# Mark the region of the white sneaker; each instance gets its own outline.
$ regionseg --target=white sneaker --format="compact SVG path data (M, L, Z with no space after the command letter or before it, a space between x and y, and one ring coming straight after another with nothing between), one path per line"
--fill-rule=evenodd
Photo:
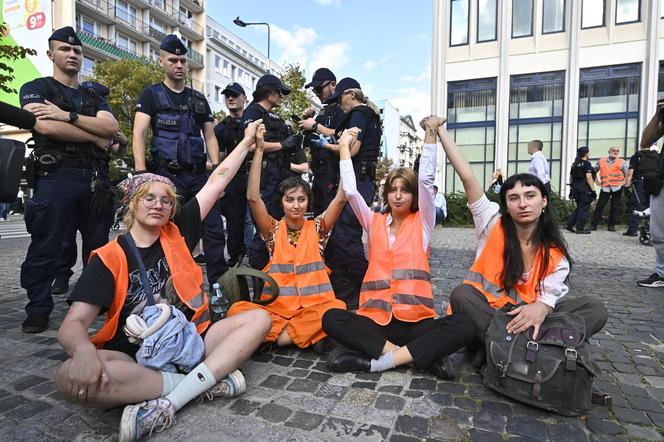
M147 435L151 435L154 432L160 432L171 426L174 421L175 409L170 400L163 398L156 399L133 405L129 405L125 407L122 415L120 428L119 441L123 442L136 441Z
M227 375L220 381L209 389L203 394L200 396L212 400L217 397L230 398L234 398L246 392L246 382L242 373L236 369L236 370Z

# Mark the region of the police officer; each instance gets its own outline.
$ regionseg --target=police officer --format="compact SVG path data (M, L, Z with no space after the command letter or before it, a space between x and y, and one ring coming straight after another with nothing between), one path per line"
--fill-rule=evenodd
M380 111L362 91L359 83L353 78L343 78L337 85L334 94L327 100L328 104L337 100L344 114L335 129L338 135L345 129L356 127L360 129L357 140L350 148L358 191L364 198L366 204L370 205L376 190L375 182L376 164L380 149L381 132ZM362 227L354 214L350 205L346 204L342 213L334 228L325 251L326 264L332 269L330 279L337 297L345 302L349 309L356 309L358 305L360 288L368 265L362 242ZM338 153L338 145L326 143L325 148Z
M641 145L639 151L630 157L625 187L631 188L630 199L633 211L642 211L649 207L651 194L650 189L646 190L646 179L650 180L657 175L657 171L659 160L659 154L657 144L651 146L645 145ZM640 223L641 219L637 214L631 213L628 223L628 230L622 235L634 237L638 235L637 230Z
M244 235L245 225L245 215L247 211L247 168L245 162L226 188L224 195L221 201L221 209L227 223L227 247L230 258L229 266L234 266L242 257L245 253ZM233 82L227 85L222 92L225 98L225 103L229 113L214 129L221 153L226 156L230 154L243 138L244 133L241 127L241 122L246 100L245 90L240 84Z
M220 163L219 149L214 132L213 115L204 94L185 86L187 70L187 49L176 35L170 34L161 42L158 63L165 73L164 82L146 87L139 98L136 110L133 132L133 148L136 172L146 171L145 148L145 139L148 128L152 128L152 144L150 150L152 162L151 170L172 180L183 203L194 197L207 181L206 163L209 157L213 170ZM212 284L228 269L224 256L225 240L219 202L210 211L204 221L203 243L208 281Z
M108 232L113 219L112 208L99 201L99 195L108 190L108 152L111 139L118 129L118 124L106 102L92 86L77 83L82 61L82 44L72 27L65 27L54 31L49 40L48 58L53 62L53 76L39 78L22 85L20 92L21 106L37 116L37 122L32 132L35 144L33 161L29 161L27 173L34 186L34 196L27 202L25 214L26 226L32 237L25 261L21 268L21 286L26 289L29 301L26 307L27 317L21 326L25 333L39 333L47 328L49 316L54 306L50 287L55 277L57 261L66 231L75 225L82 233L84 255L108 242Z
M588 160L589 155L589 151L588 147L584 146L577 149L577 156L571 167L570 176L571 196L576 202L577 206L574 211L570 214L567 220L565 229L571 232L579 234L589 234L591 230L586 230L585 225L590 205L593 200L598 198L594 188L595 178L595 171ZM576 231L573 227L576 226Z
M252 121L262 119L266 127L265 142L265 152L262 166L261 181L261 196L265 203L269 213L273 218L279 220L285 215L279 199L279 184L290 175L291 163L291 157L300 156L299 152L302 148L302 137L297 135L292 135L287 125L273 110L282 104L284 96L290 93L291 89L285 85L274 75L266 74L258 80L252 101L243 112L241 124L242 130ZM248 251L250 266L257 268L263 268L269 260L268 252L263 240L257 232L252 241Z
M333 136L336 127L344 114L336 99L333 103L327 104L315 118L310 117L298 122L299 128L309 132L306 141L311 153L311 161L313 173L313 213L316 217L325 210L335 195L339 179L339 171L338 156L333 152L320 146L321 135L326 137ZM312 81L304 86L311 89L323 104L335 93L336 83L336 77L328 68L321 68L315 71ZM305 110L305 114L311 113Z

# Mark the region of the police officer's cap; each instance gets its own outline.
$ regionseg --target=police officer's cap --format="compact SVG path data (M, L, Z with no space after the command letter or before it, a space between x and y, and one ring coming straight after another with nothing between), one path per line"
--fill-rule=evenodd
M589 152L589 148L586 146L582 146L577 149L577 154L580 155L588 154Z
M343 93L345 91L349 89L361 89L359 82L352 78L347 77L340 80L337 84L335 89L335 93L325 102L327 103L331 103L337 100Z
M221 93L224 95L244 95L246 96L245 90L243 88L240 84L235 82L230 82L224 89Z
M74 29L70 25L62 28L55 30L49 38L48 41L58 41L74 45L82 46L82 42L78 37Z
M160 45L160 49L166 52L177 55L183 55L187 53L187 49L179 37L173 34L169 34L162 41Z
M305 88L311 88L315 89L319 87L324 83L328 81L336 81L336 76L332 72L332 71L326 68L319 68L314 72L313 78L311 82L305 85Z
M291 88L283 84L279 79L279 78L274 75L270 74L266 74L259 79L256 85L257 88L268 85L274 86L278 89L285 95L289 94L291 92Z

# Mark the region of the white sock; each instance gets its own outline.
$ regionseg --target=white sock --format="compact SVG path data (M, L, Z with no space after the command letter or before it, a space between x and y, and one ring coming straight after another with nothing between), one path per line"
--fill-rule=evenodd
M204 363L201 363L188 374L184 378L166 398L171 401L176 411L180 409L190 401L216 384L217 382L213 375Z
M163 387L162 396L165 396L171 393L180 382L185 378L185 374L178 373L166 372L162 371Z
M372 359L371 363L370 372L380 372L388 370L394 368L395 364L393 360L393 352L391 351L382 355L377 359Z

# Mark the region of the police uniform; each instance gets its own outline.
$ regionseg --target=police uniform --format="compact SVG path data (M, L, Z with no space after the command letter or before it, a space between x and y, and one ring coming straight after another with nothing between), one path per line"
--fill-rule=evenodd
M587 182L586 175L589 171L592 175L594 181L595 177L595 171L589 161L585 160L581 160L572 164L570 175L572 180L571 185L571 194L577 205L575 209L570 215L567 220L566 226L567 230L572 230L575 225L578 232L586 232L585 225L590 205L594 198L593 192ZM588 153L588 147L582 147L577 150L577 154L582 155Z
M182 204L186 203L200 191L207 181L208 176L206 170L207 155L202 132L204 125L214 120L209 104L203 94L188 87L181 92L172 91L162 82L145 88L139 98L136 111L151 116L152 142L150 149L151 155L151 170L160 175L168 177L175 185ZM208 280L212 285L228 268L224 255L225 237L219 202L216 202L204 220L203 246ZM162 41L160 49L173 54L182 55L187 53L187 49L176 35L169 35Z
M227 234L227 249L231 260L228 265L234 265L245 252L244 236L245 226L245 215L247 211L247 165L245 161L240 167L238 171L226 188L221 201L221 210L226 220ZM244 134L241 125L241 118L234 118L228 115L214 129L220 150L227 156L233 151L243 138ZM222 95L227 92L246 96L244 89L237 83L231 83L222 91Z
M284 212L279 199L279 185L282 181L290 176L290 168L291 158L297 151L302 149L301 143L299 146L292 146L275 152L265 153L263 159L260 188L261 196L271 217L279 221L284 216ZM242 132L253 121L262 119L266 129L264 138L266 142L283 142L291 137L291 131L279 115L264 108L258 103L252 101L244 111L241 122ZM263 240L257 230L253 239L247 250L251 267L262 269L269 260L269 255ZM278 78L273 75L267 74L260 78L257 84L257 88L266 85L274 85L285 94L290 93L290 88L282 84ZM254 155L250 154L248 158L247 164L251 163Z
M646 190L645 181L645 177L656 176L660 156L658 151L649 148L640 150L630 157L629 166L628 168L633 170L632 183L630 198L633 210L642 211L649 207L651 192ZM641 220L639 216L632 213L628 222L628 229L625 233L626 236L636 236L638 227Z
M108 154L92 143L69 142L48 137L33 130L35 166L33 197L27 201L25 212L26 229L32 235L26 258L21 267L21 286L26 289L29 301L26 307L28 318L24 324L24 331L37 332L45 329L47 319L54 307L51 291L51 285L56 274L56 266L64 241L78 229L82 233L84 259L93 250L108 242L108 233L113 220L112 206L100 205L96 207L95 190L99 193L108 188ZM70 112L70 122L76 119L78 114L95 117L99 111L111 112L111 108L91 83L82 83L76 89L69 87L50 77L42 77L24 84L19 93L21 106L33 103L43 103L46 99L63 110ZM78 46L83 45L70 26L55 31L48 41L58 41ZM35 318L43 319L43 327L33 327Z
M359 293L368 264L362 241L362 227L349 204L346 204L332 232L325 251L326 264L331 268L332 273L330 277L336 296L347 304L349 309L357 308L359 299ZM362 143L359 151L352 159L356 180L357 189L364 199L366 204L370 206L375 193L375 180L376 164L380 149L381 130L380 117L369 107L365 105L359 105L344 115L336 128L337 136L345 129L356 127L360 129L358 140ZM346 89L360 88L359 83L352 79L341 79L337 86L335 93L328 102L337 100Z

